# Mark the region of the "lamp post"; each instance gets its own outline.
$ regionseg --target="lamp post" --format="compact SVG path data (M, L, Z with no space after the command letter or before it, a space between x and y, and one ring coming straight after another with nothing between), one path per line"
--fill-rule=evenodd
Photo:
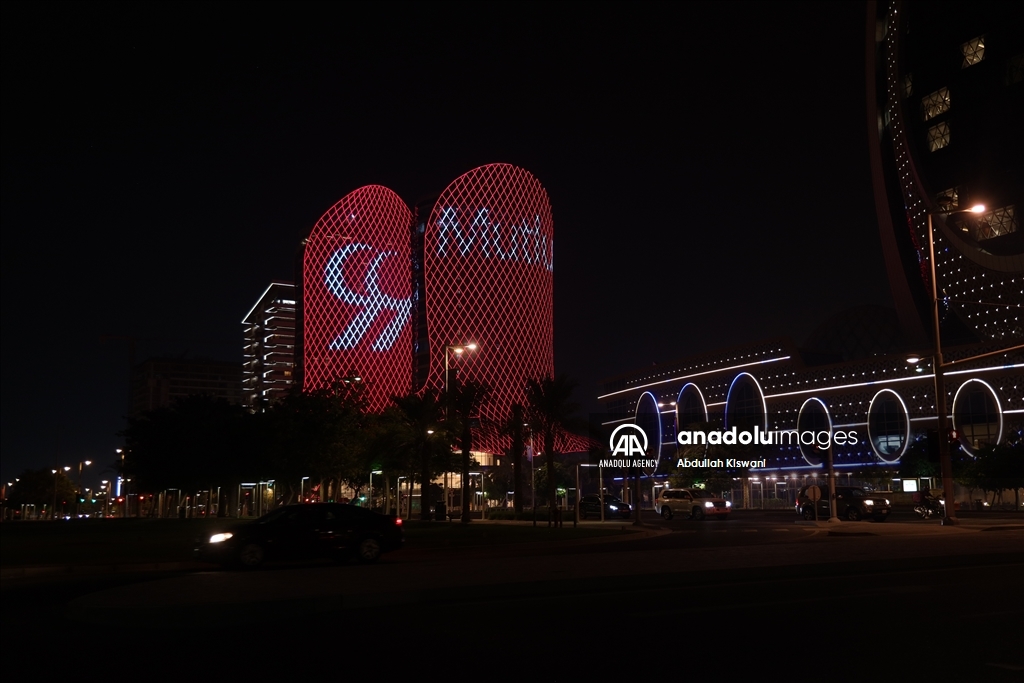
M405 476L398 476L396 485L397 499L397 507L398 517L402 517L402 502L401 481L409 477ZM410 500L410 506L409 508L411 517L411 485L409 494Z
M942 525L956 525L958 521L955 510L954 492L949 437L946 395L944 385L942 352L940 330L940 317L935 253L933 215L938 214L951 215L963 213L972 213L979 214L985 212L985 206L979 204L967 209L952 211L927 211L927 219L932 305L932 318L935 349L933 366L934 374L935 405L937 417L938 444L944 495L946 502Z
M373 507L373 493L372 478L374 474L381 474L384 472L381 470L370 470L369 489L369 506L372 511Z
M305 476L300 479L300 492L299 503L305 503L304 494L304 482L311 477Z
M83 490L82 485L83 468L92 464L92 460L79 461L78 473L79 477L78 482L78 489L76 497L76 518L80 513L80 503L79 501L82 497Z
M57 519L56 514L57 485L58 475L62 469L51 469L54 475L53 498L53 504L51 510L51 521L55 521ZM65 473L72 469L69 465L62 468Z
M445 418L447 422L449 415L449 410L450 400L449 396L450 384L450 355L453 351L457 356L461 356L467 351L475 351L479 346L475 343L445 345L445 371L444 378L445 400Z

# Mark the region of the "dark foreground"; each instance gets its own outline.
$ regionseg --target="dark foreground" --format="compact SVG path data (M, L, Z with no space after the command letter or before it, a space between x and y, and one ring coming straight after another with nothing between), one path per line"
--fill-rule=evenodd
M30 577L3 581L2 636L6 673L48 677L97 671L143 680L231 678L346 678L369 673L374 679L567 681L598 674L603 679L638 680L690 671L683 679L722 680L891 680L905 676L935 680L992 682L1024 679L1024 528L1017 524L949 530L933 525L842 526L841 535L794 525L791 520L766 518L694 525L669 524L645 537L396 552L375 565L298 565L245 573L219 571Z

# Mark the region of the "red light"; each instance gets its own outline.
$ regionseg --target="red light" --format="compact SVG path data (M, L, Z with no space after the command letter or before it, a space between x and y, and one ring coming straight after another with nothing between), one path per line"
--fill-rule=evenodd
M396 525L400 526L404 523L403 522L402 518L396 518L395 523Z

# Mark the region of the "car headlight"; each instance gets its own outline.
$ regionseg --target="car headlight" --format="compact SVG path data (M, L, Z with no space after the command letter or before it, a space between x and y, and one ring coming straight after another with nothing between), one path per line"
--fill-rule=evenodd
M227 532L229 533L220 533L212 535L209 540L209 543L220 543L225 541L233 537L233 533Z
M707 508L713 508L715 503L708 501L704 503L704 506Z
M869 500L865 500L864 503L867 506L873 506L874 502L873 500L867 499Z
M732 507L731 501L726 501L726 507Z
M616 511L618 510L618 506L614 505L609 505L609 509L612 511Z
M885 499L885 502L886 506L890 506L891 504L889 499Z

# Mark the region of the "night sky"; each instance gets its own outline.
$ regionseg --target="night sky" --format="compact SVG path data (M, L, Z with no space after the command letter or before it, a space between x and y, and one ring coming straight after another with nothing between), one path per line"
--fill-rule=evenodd
M579 400L592 409L602 379L696 353L785 335L800 342L829 315L857 304L891 305L873 208L868 162L864 61L865 7L860 3L565 4L388 5L30 4L7 2L2 8L2 476L8 481L23 469L97 460L92 477L108 478L124 420L132 336L137 362L162 353L242 360L242 318L272 278L290 280L296 247L320 215L347 192L366 184L385 184L411 203L480 164L508 161L538 176L551 197L555 226L555 367L580 381Z

